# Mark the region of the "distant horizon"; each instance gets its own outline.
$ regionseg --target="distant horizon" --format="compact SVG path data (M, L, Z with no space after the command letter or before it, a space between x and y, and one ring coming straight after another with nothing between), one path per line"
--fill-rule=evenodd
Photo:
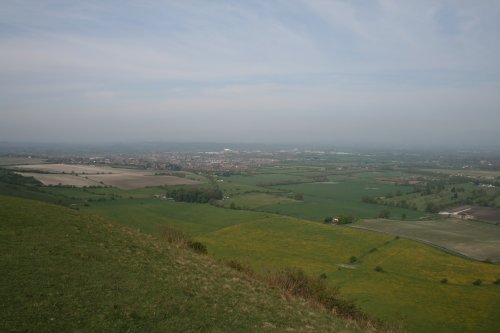
M223 149L242 150L266 150L270 151L287 150L291 151L295 149L303 150L310 150L338 152L350 152L354 153L379 152L424 153L468 153L487 152L500 153L500 145L482 146L439 146L435 145L431 146L422 146L366 144L339 144L324 142L311 142L307 143L293 142L229 142L207 141L158 141L125 141L91 142L42 142L0 141L0 154L31 148L52 150L60 148L68 151L91 150L119 149L124 151L145 152L157 151L167 149L179 149L176 151L222 151Z

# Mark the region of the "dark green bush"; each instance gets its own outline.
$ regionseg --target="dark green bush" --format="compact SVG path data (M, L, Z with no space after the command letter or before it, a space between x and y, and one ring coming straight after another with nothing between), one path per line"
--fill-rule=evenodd
M206 246L200 242L194 241L188 241L188 247L195 251L195 252L205 254L208 252Z
M444 278L439 281L443 284L447 284L448 283L448 279L446 278Z
M375 271L380 272L384 272L383 268L380 266L376 266L375 269Z
M482 283L481 279L478 279L472 282L472 284L476 286L478 286L482 284Z

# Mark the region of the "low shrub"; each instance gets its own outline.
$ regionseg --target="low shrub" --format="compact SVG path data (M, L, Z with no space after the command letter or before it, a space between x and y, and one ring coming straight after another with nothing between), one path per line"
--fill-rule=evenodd
M482 283L481 279L478 279L472 282L472 284L476 286L478 286L482 284Z
M446 278L444 278L439 281L443 284L447 284L448 283L448 279Z
M187 246L196 252L198 253L207 254L208 251L207 250L206 246L200 242L194 241L188 241Z
M380 272L384 272L383 268L380 266L376 266L375 269L375 271Z
M328 286L324 278L313 278L306 274L303 270L295 268L286 268L275 272L272 272L265 276L265 281L270 285L275 288L292 295L301 297L311 302L322 306L328 310L345 317L366 320L366 315L359 310L353 303L341 298L339 294L338 289Z
M349 260L350 263L354 263L358 261L357 257L355 256L351 256Z
M497 278L493 283L497 285L500 285L500 278Z

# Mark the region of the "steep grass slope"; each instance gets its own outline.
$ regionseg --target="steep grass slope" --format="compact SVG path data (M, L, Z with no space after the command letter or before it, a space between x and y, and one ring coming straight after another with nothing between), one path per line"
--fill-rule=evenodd
M153 237L110 223L99 217L36 201L0 196L0 266L2 270L0 277L0 331L65 332L235 332L290 331L349 332L362 331L355 323L342 320L297 300L285 300L278 293L239 273L217 263L208 257L168 245Z
M162 224L173 224L184 229L208 246L209 255L228 260L235 259L249 264L256 270L287 266L298 267L315 276L326 274L328 283L341 288L342 294L353 300L367 313L396 325L402 323L409 332L500 332L500 285L492 283L500 278L500 266L464 259L416 242L380 233L326 225L274 214L220 209L206 205L147 200L124 200L92 204L88 210L132 227L151 232L158 231ZM480 278L483 284L476 286L471 283ZM380 265L385 272L378 272L373 269ZM356 257L357 261L351 265L350 257ZM440 282L447 278L447 283Z

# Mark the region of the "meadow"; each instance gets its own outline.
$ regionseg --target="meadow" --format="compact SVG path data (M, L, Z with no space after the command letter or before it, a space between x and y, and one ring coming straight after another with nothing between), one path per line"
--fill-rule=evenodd
M500 227L482 222L452 218L444 218L439 220L417 221L404 221L380 219L372 220L362 220L355 223L350 227L360 228L382 232L397 236L397 235L416 240L437 246L474 259L484 261L490 261L496 263L500 263Z
M39 187L32 193L51 201L57 200L85 213L95 214L143 233L158 236L168 227L180 228L207 246L210 255L222 261L235 260L261 273L287 266L298 267L315 276L324 276L329 285L340 288L342 293L370 315L397 326L402 325L410 332L497 332L499 326L500 286L500 266L476 261L451 254L410 239L430 242L469 255L496 261L498 227L492 224L479 228L474 225L454 224L447 220L429 221L421 218L435 216L423 211L427 198L421 193L414 193L414 187L406 184L418 177L401 171L387 170L372 171L358 168L353 171L311 166L285 166L278 168L274 167L228 177L212 175L214 181L200 184L177 186L216 186L224 192L225 199L211 205L175 202L154 197L165 193L169 187L163 186L129 189L110 187L91 188ZM325 216L350 215L367 220L354 224L360 227L367 225L385 233L320 223ZM393 201L403 198L423 201L415 209L411 209L366 202L365 197L383 197ZM392 220L373 220L384 210L389 210ZM466 183L462 193L474 193L477 185ZM444 205L449 196L441 191L430 196L442 196ZM444 192L452 191L446 184Z
M496 332L499 324L496 313L499 305L500 287L492 282L500 277L500 267L455 256L414 241L374 232L321 224L300 219L267 213L218 208L208 205L179 203L156 200L145 200L122 199L118 200L93 203L84 210L153 234L161 232L162 225L167 224L180 227L194 235L195 239L207 245L209 254L221 260L236 260L251 265L255 270L263 272L285 266L299 267L316 276L326 274L328 283L340 287L341 292L368 313L396 325L403 323L409 332L480 332ZM484 283L476 287L471 283L479 278ZM382 273L375 270L376 266L382 267ZM447 279L447 283L442 283L441 279ZM351 257L357 258L353 263Z
M464 204L487 204L497 208L500 207L500 189L495 187L488 188L477 185L472 182L467 183L449 184L442 186L442 189L427 192L423 191L411 193L402 193L399 195L388 198L384 198L383 201L390 205L395 206L399 205L403 202L421 212L425 212L429 204L445 209Z
M373 172L359 171L352 173L343 172L339 174L333 174L324 170L325 168L288 167L288 168L263 169L258 173L227 177L223 178L225 186L231 185L230 200L224 203L227 208L232 201L236 207L287 215L317 221L322 221L328 216L350 215L360 218L375 218L387 207L379 204L362 202L364 197L374 197L397 193L404 195L414 189L410 186L377 179L385 176L384 180L390 177L399 179L406 174L399 172ZM390 215L395 218L418 219L429 215L422 211L399 207L389 207ZM250 195L248 191L240 193L234 189L244 186L252 186L254 192L267 191L269 195ZM300 196L302 200L294 200L296 195ZM323 181L317 181L318 177L322 177ZM271 169L275 173L270 173Z
M307 332L312 330L322 332L363 332L365 327L357 322L340 318L296 298L285 297L277 291L208 257L110 222L98 216L85 214L67 208L29 200L0 196L0 263L2 270L0 277L0 331L7 332L259 332L270 330L277 332Z

